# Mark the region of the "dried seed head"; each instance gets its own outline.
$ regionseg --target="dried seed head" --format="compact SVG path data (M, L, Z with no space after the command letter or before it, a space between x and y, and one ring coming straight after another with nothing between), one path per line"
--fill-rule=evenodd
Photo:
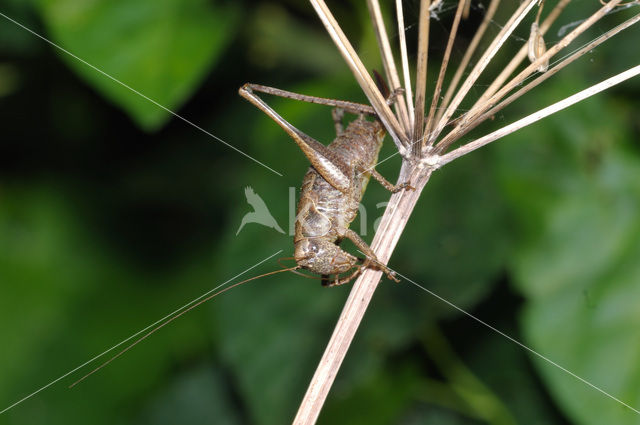
M530 36L528 43L528 55L529 59L532 63L542 56L546 51L546 45L545 43L537 22L534 22L531 27L531 31ZM549 61L547 60L540 65L537 70L540 72L544 72L548 71Z

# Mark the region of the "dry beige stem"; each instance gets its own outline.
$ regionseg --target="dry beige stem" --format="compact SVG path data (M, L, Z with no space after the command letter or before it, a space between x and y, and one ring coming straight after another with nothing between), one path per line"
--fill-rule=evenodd
M402 87L400 81L393 56L384 23L378 0L369 0L367 1L376 37L381 54L386 76L392 91ZM401 93L397 93L397 100L394 105L396 109L397 114L406 134L410 133L410 124L406 105L403 101Z
M522 128L564 109L633 77L640 75L640 65L630 69L569 97L563 100L519 120L492 133L467 144L442 156L438 165L443 166L452 161L490 143L506 136Z
M526 0L520 6L501 30L487 49L462 85L460 89L456 94L432 133L430 137L434 138L438 136L448 121L453 115L455 111L491 60L503 44L530 10L535 6L537 0Z
M421 138L424 127L424 118L427 76L428 51L429 43L430 0L421 0L419 20L418 51L417 61L416 84L415 112L414 129L412 139L416 139ZM418 154L421 148L420 144L414 144L413 149L414 154Z
M427 120L426 127L422 134L422 145L426 145L428 141L431 147L433 140L429 140L429 135L431 130L435 113L438 103L445 75L454 43L457 33L458 27L466 5L471 4L466 0L459 0L457 9L449 36L446 49L444 55L441 65L435 89L432 97L432 101Z
M471 0L464 0L465 4L464 5L464 9L462 14L462 18L466 20L469 16L470 14L471 4Z
M527 46L525 43L521 48L517 54L513 57L509 63L504 69L491 83L487 89L483 94L476 102L472 108L473 109L479 104L483 103L493 95L504 83L510 75L511 75L527 56ZM560 0L555 6L540 26L540 33L544 35L570 2L572 0Z
M534 72L539 67L567 46L581 34L612 10L622 0L612 0L601 8L578 26L555 45L518 74L487 101L477 106L469 111L450 133L445 136L436 146L436 152L441 155L472 126L477 123L479 117L494 106L506 95L513 89L520 84Z
M540 75L536 78L491 109L483 114L481 118L477 120L477 123L470 127L462 136L472 130L478 125L490 118L510 104L548 79L573 62L612 37L635 24L640 22L640 13L639 13L591 42L586 44L581 48L555 65L545 73Z
M411 79L410 75L408 57L406 43L406 37L404 27L404 17L402 4L402 0L396 0L396 5L397 23L403 72L405 95L408 110L409 120L409 128L412 129L406 133L411 135L414 127L415 114L413 104L413 96Z
M467 49L448 88L440 108L437 113L435 120L439 122L454 93L463 74L463 73L476 50L488 26L495 14L500 3L500 0L492 0L483 20Z
M323 0L310 0L310 2L315 9L326 29L353 73L356 79L373 107L401 152L406 150L407 141L408 139L398 120L392 112L367 70L338 24Z
M530 36L528 43L528 55L529 59L532 63L535 62L546 53L546 45L542 34L536 21L531 26ZM549 64L548 58L545 62L544 60L536 70L543 73L547 71Z

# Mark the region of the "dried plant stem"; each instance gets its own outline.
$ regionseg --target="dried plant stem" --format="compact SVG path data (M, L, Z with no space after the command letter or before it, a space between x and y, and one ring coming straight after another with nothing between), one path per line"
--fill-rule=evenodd
M419 23L418 48L417 60L416 83L414 128L412 140L416 140L422 137L422 133L424 128L424 119L427 73L428 51L429 42L430 6L430 0L421 0ZM421 147L419 143L415 143L413 146L414 153L419 154Z
M503 70L492 82L472 108L473 110L477 105L481 104L492 96L504 83L522 62L527 56L527 44L524 44L515 56L511 60L507 66ZM552 10L540 26L540 33L544 35L566 7L571 0L561 0Z
M621 0L611 0L572 31L563 38L534 62L530 64L489 99L486 103L491 104L502 97L511 90L520 84L534 72L539 68L540 64L547 62L560 51L565 48L580 35L616 7ZM472 110L469 118L478 113ZM480 108L487 108L485 104Z
M471 0L463 0L464 2L463 19L467 20L470 14L471 6Z
M325 400L358 327L370 302L383 272L367 268L355 282L335 328L293 422L294 425L311 425L315 423L319 415ZM410 181L416 191L401 191L392 196L386 209L371 246L379 260L383 263L387 263L416 204L422 191L431 176L431 169L416 167L405 161L402 167L399 178L399 182Z
M467 94L496 53L526 15L536 4L538 0L528 0L522 3L498 34L482 56L462 85L460 89L456 94L432 133L431 137L435 139L444 128L448 121Z
M440 167L456 159L492 142L508 135L520 129L592 96L635 76L640 75L640 65L639 65L612 77L558 102L502 128L450 152L440 157L438 163Z
M454 129L443 138L436 146L435 153L440 154L444 152L467 131L475 123L480 121L477 119L494 106L506 95L537 70L541 64L547 62L560 51L566 47L581 34L603 17L619 4L621 0L612 0L592 15L536 60L530 64L489 99L475 108L466 113Z
M414 121L415 117L414 115L413 98L411 78L409 68L408 55L407 51L406 36L404 28L404 18L402 0L396 0L397 25L399 38L400 49L404 83L406 101L408 110L409 122L409 129L406 134L411 135L414 127Z
M402 87L399 78L385 26L378 0L368 0L367 2L382 59L383 65L385 70L385 74L392 90ZM410 126L407 107L403 100L402 93L397 93L397 100L394 104L399 119L406 133L410 133Z
M447 68L457 33L458 27L464 10L467 4L467 0L459 0L457 9L449 36L443 59L441 65L428 116L426 127L423 133L422 138L423 138L422 145L426 145L428 140L428 136L430 132L438 103ZM432 146L434 140L429 140L429 146Z
M478 28L471 42L466 50L464 55L450 84L435 118L436 122L440 121L445 109L449 104L450 100L462 77L463 73L470 61L477 48L478 45L495 14L500 3L500 0L492 0L482 22Z
M403 129L395 116L392 112L376 85L332 14L323 0L309 0L316 11L327 31L345 60L368 99L376 111L380 119L384 124L400 152L406 151L406 142L407 138Z
M541 74L536 78L485 113L470 126L466 132L460 135L462 136L472 130L478 125L510 104L567 66L585 54L617 34L640 21L640 13L639 13L591 42L587 44L564 59L546 72Z

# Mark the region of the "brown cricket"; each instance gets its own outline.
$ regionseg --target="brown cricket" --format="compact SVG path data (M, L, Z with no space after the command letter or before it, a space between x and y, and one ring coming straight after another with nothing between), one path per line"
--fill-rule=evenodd
M348 227L355 218L369 179L373 177L391 192L413 188L407 183L393 185L374 169L387 130L377 118L371 122L365 119L366 115L377 117L370 106L350 102L303 95L269 87L253 84L246 84L238 90L241 95L269 116L290 135L311 163L303 181L296 214L294 244L294 259L299 267L321 275L325 286L343 285L359 275L364 268L373 267L381 270L391 279L398 281L393 271L379 261L367 243L356 233ZM291 125L254 93L260 92L334 107L332 114L334 120L337 136L330 144L326 146ZM341 249L339 245L343 239L350 239L366 257L361 259ZM345 111L359 115L345 129L342 122ZM397 92L387 98L393 100ZM350 271L349 276L339 276Z

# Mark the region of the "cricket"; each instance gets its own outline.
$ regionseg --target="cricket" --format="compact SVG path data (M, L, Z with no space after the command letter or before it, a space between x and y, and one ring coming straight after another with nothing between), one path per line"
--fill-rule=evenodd
M394 186L374 169L386 132L384 126L378 119L367 121L365 115L376 115L370 106L344 101L302 95L256 84L246 84L239 89L239 94L264 112L286 131L300 148L311 164L303 180L295 221L294 258L299 267L322 276L323 285L328 286L342 285L357 277L365 267L374 267L384 272L390 279L398 281L394 273L385 265L381 263L368 245L349 225L355 218L370 177L380 182L382 186L393 193L402 190L413 189L408 182ZM333 142L326 146L291 125L254 93L260 92L334 107L332 114L337 135ZM349 239L366 257L361 259L341 249L339 245L343 239ZM343 118L345 112L357 114L357 118L344 129ZM391 94L379 77L379 84L386 95L389 104L398 92ZM351 271L349 275L341 278L340 275Z

